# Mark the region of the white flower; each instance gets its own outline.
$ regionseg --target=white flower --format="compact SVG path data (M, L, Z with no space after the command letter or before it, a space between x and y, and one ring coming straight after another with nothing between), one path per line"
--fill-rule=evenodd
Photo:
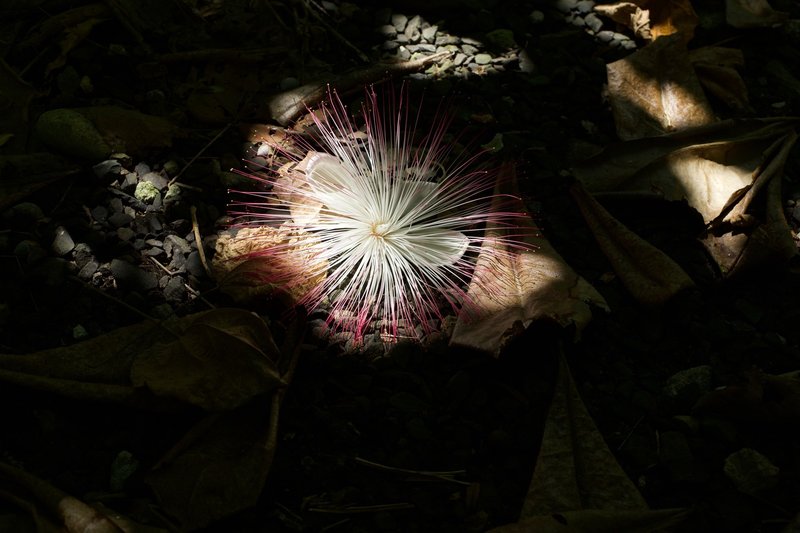
M261 217L281 223L284 230L296 237L291 245L277 245L261 252L292 267L281 269L281 280L271 280L297 286L324 268L328 276L301 298L301 303L314 308L335 289L342 291L332 303L331 322L360 336L371 321L382 318L388 333L396 335L399 320L429 328L429 319L441 315L440 304L446 302L456 310L466 297L465 291L486 228L510 227L519 213L494 212L491 205L495 174L482 170L467 170L470 160L447 164L451 147L443 140L447 120L437 115L433 129L421 139L414 139L416 123L408 119L404 96L398 98L399 108L384 114L378 107L378 96L370 89L363 112L366 130L361 133L336 95L332 93L322 118L315 118L320 152L305 157L304 181L275 180L273 191L263 195L281 198L285 210ZM302 248L305 264L292 264L290 255ZM444 177L431 182L436 169L445 169ZM308 261L309 249L315 261Z

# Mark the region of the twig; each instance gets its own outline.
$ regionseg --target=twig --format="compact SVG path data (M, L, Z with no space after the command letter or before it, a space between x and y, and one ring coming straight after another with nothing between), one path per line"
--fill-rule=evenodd
M391 511L415 509L415 504L404 502L397 502L399 503L382 504L359 506L333 507L310 507L307 511L311 512L331 514L346 514L373 513Z
M353 461L362 465L381 470L423 477L427 477L459 484L469 486L470 482L454 479L453 476L466 474L466 470L442 471L421 471L389 466L373 462L356 456Z
M203 245L196 216L196 208L193 204L190 209L193 231L200 259L205 270L209 277L213 277L206 259Z
M154 257L150 256L150 259L167 274L171 276L175 275L177 273L171 271Z

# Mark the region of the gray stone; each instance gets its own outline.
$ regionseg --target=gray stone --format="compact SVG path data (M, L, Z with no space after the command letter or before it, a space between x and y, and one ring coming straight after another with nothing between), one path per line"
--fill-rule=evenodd
M693 404L699 396L711 390L712 376L712 369L710 365L701 365L680 371L671 376L666 382L663 388L665 394L670 397L688 405Z
M97 164L92 167L93 172L97 178L101 179L105 179L108 174L118 174L122 167L119 161L113 159L109 159L101 162Z
M79 271L77 275L80 279L87 281L90 280L98 269L99 265L96 261L92 260L84 265Z
M593 0L579 0L576 5L577 10L581 13L584 14L590 13L593 10L595 3Z
M185 300L187 292L183 279L179 276L173 276L166 285L164 289L164 296L169 301L181 301Z
M379 33L386 38L394 38L397 34L397 30L394 25L387 24L382 26L378 29Z
M186 264L186 271L197 278L205 277L206 274L199 256L199 253L195 250L190 253L187 257Z
M165 204L177 201L180 198L181 190L180 186L176 184L173 184L169 186L167 191L163 199Z
M432 53L436 51L435 45L431 44L417 44L413 45L406 46L408 50L413 53L418 52Z
M57 226L54 239L51 245L51 248L56 255L61 256L68 254L70 252L75 248L75 244L67 229L62 226Z
M545 18L545 16L543 12L538 10L535 10L530 13L529 18L532 23L537 24L543 22Z
M165 238L164 245L165 251L167 251L168 255L172 255L175 250L183 254L189 254L192 250L191 245L184 239L176 235L169 235Z
M471 56L476 54L479 50L476 46L469 44L462 44L461 49L464 53Z
M461 39L459 37L447 34L438 34L435 39L435 43L437 46L450 45L457 45L461 43Z
M463 64L467 59L467 55L466 55L462 53L459 53L454 57L453 62L455 66L459 66Z
M91 210L91 214L94 220L101 223L105 222L108 216L108 209L103 206L96 206Z
M14 247L14 255L24 264L30 265L39 261L47 256L45 249L40 246L38 242L28 239L21 241Z
M555 6L560 12L566 13L576 8L577 10L578 0L557 0Z
M596 36L599 40L603 42L610 43L614 38L615 32L607 30L602 30L604 31L599 31Z
M143 175L140 179L156 186L159 190L167 188L167 183L169 183L169 180L157 172L149 172Z
M22 226L27 226L26 230L31 228L28 227L45 218L45 216L41 208L37 205L31 202L21 202L21 203L14 205L3 213L3 219L11 221Z
M485 65L490 63L492 59L492 57L488 54L483 53L475 55L475 62L479 65Z
M780 470L766 457L754 449L748 448L743 448L727 456L725 460L723 470L725 474L741 492L753 496L775 487L779 480Z
M588 13L583 19L587 27L594 32L598 32L601 30L603 23L601 19L597 15L593 13Z
M117 228L121 227L126 226L133 220L133 217L123 212L116 212L108 217L108 221L112 226Z
M435 39L438 27L434 25L423 29L421 33L422 33L422 38L424 41L431 42Z
M394 27L398 33L403 32L405 29L408 22L408 18L402 14L392 14L391 19L391 23Z
M408 21L404 33L409 40L409 41L414 43L418 42L421 36L420 27L422 20L418 14Z
M116 213L122 212L124 207L122 202L120 198L112 198L109 202L109 208Z
M135 232L131 229L127 227L121 227L116 229L116 234L119 239L126 242L130 240L135 236Z
M135 165L134 170L138 175L142 175L142 176L150 172L151 170L150 166L146 163L144 162L140 162Z

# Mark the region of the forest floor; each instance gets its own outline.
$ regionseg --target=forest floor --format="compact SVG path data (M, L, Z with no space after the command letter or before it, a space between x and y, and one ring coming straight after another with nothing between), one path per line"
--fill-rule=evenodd
M648 531L658 529L647 509L686 509L677 531L797 531L800 522L800 379L800 263L796 257L756 260L750 271L729 275L698 238L706 224L690 204L638 195L598 197L609 213L669 257L693 282L656 305L641 303L596 239L574 196L575 170L585 158L620 141L620 118L612 110L605 67L651 45L630 28L597 14L591 1L549 0L396 2L394 6L335 2L108 1L95 3L36 0L0 8L0 96L5 115L0 122L0 377L0 531L40 531L25 514L34 507L53 524L64 525L42 495L23 480L24 471L85 502L158 530L249 531L484 531L542 514L556 526L583 509L602 508L607 531ZM230 189L252 189L254 181L231 171L259 172L267 160L263 139L304 121L305 107L275 101L310 84L323 99L329 82L351 109L359 109L367 85L400 87L402 79L412 108L435 109L441 99L453 120L449 128L491 164L513 163L522 198L541 234L572 269L596 289L611 311L593 305L591 321L581 329L539 319L493 353L448 343L455 316L436 322L436 330L387 343L374 331L363 345L327 329L324 308L290 316L284 298L257 297L246 302L224 293L209 267L218 241L229 229ZM184 385L177 368L108 366L108 359L151 349L160 339L154 329L120 331L152 323L173 324L204 311L241 308L261 315L280 349L276 352L283 389L262 388L253 400L228 409L203 390L180 405L140 405L121 375L131 369ZM720 44L740 51L743 62L735 67L746 90L733 102L709 96L714 120L800 116L800 15L797 2L774 0L776 20L729 25L721 2L670 2L672 12L649 14L653 27L679 26L692 7L697 16L689 50ZM800 219L800 156L794 146L776 176L787 235L796 244ZM581 443L599 431L614 462L595 468ZM187 354L211 345L233 350L241 346L210 336L182 341ZM212 385L236 397L249 382L248 370L231 369L232 385ZM534 469L566 476L548 505L546 480L532 480ZM543 467L554 434L565 438L557 460ZM630 509L653 521L634 529L621 512ZM612 501L621 490L635 501L627 508ZM231 333L240 317L232 311L222 318ZM674 71L669 52L660 57L664 72ZM413 70L396 65L421 59ZM423 113L420 130L435 119ZM224 359L211 372L227 373ZM48 356L63 361L48 370Z

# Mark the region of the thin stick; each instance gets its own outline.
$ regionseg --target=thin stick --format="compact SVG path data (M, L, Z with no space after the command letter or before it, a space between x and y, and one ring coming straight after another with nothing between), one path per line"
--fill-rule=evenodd
M196 208L193 204L190 209L193 231L197 248L201 262L208 276L212 278L212 274L206 259L203 245L196 216Z

